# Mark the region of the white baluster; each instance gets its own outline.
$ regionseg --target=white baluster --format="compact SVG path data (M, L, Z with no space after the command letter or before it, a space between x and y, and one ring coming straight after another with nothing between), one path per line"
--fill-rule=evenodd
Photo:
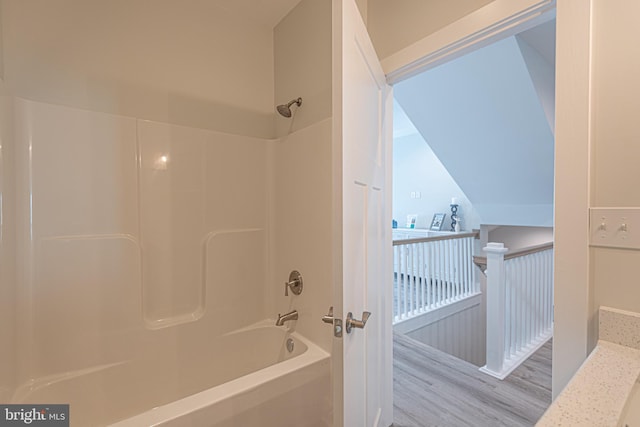
M400 254L401 246L394 246L394 263L396 267L395 278L395 285L396 307L395 320L398 321L400 320L400 300L401 302L400 293Z
M550 251L548 257L549 257L548 261L549 265L548 272L548 281L547 279L548 287L548 313L547 326L550 328L553 323L553 309L554 305L553 284L553 268L554 264L553 255L553 251Z
M420 262L420 274L421 286L420 311L424 313L426 306L425 296L426 278L426 264L425 253L426 243L422 242L420 245L420 255L421 253Z
M415 316L416 300L415 295L416 297L416 270L415 272L416 264L416 246L417 245L413 244L410 246L411 250L411 257L410 280L410 305L409 303L410 311L409 311L411 317Z
M403 254L402 258L403 262L403 266L402 271L403 271L402 280L402 296L403 304L402 317L406 319L407 311L407 286L406 282L407 276L407 266L408 262L407 255L408 257L407 250L407 246L403 244Z
M467 259L466 272L467 292L475 292L477 291L475 283L473 279L473 266L472 257L473 253L472 252L473 238L468 238L466 242L466 252L465 256Z
M525 331L524 326L524 308L523 310L524 302L524 270L523 265L522 258L515 258L516 266L518 274L518 283L516 283L516 287L518 290L518 331L516 351L520 351L522 348L522 342L524 338Z
M478 291L475 280L474 276L473 265L473 237L467 239L467 251L466 258L468 258L467 265L467 274L466 278L467 284L467 292L476 292Z
M524 282L523 297L522 301L523 309L523 328L522 347L526 346L530 340L530 333L529 329L530 325L530 289L531 285L530 272L530 258L531 257L527 256L522 257Z
M469 238L468 242L467 242L469 258L468 261L468 267L469 283L474 293L480 292L480 286L479 281L474 280L476 275L475 270L472 259L474 242L473 238Z
M446 297L445 279L444 272L444 257L445 259L444 250L444 245L441 240L438 240L438 305L442 305L442 304Z
M544 288L546 287L546 279L544 267L546 254L543 252L538 254L538 261L536 270L537 278L536 282L540 284L536 288L536 328L535 333L536 337L541 335L544 331L543 318L545 309L542 297Z
M456 240L452 240L451 244L453 249L453 260L454 290L454 297L456 300L460 298L460 281L459 277L460 267L460 259L461 259L459 247L459 242Z
M429 301L429 310L433 309L433 302L435 294L435 281L434 276L435 262L434 260L436 255L435 248L432 242L427 243L429 250L429 292L427 293L427 297Z
M444 246L444 285L445 299L449 304L451 301L451 247L451 240L443 240L442 243Z

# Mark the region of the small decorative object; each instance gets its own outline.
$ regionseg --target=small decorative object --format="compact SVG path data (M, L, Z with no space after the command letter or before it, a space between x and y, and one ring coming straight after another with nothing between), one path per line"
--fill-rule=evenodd
M444 220L447 214L443 213L435 213L433 217L430 227L431 232L432 231L441 231L443 226Z
M411 215L407 215L407 219L406 228L409 228L414 229L417 221L417 215L413 214L409 214Z
M451 231L456 231L456 226L458 219L457 213L458 209L457 199L456 198L452 198L452 203L450 206L451 210ZM455 205L453 202L456 202Z

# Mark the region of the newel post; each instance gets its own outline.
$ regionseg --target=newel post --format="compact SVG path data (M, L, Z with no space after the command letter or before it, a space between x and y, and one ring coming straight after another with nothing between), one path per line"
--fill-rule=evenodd
M508 250L503 243L496 243L490 242L483 249L486 254L487 262L487 267L486 274L487 278L486 305L487 318L486 339L486 365L482 370L493 375L500 375L503 369L505 350L505 295L506 281L505 272L504 255Z

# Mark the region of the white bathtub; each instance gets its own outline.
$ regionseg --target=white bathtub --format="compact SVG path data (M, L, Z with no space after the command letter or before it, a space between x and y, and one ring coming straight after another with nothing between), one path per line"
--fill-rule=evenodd
M217 339L216 345L202 347L205 353L183 352L177 357L171 352L156 355L153 359L128 361L86 369L56 377L40 379L23 388L15 395L14 402L45 403L70 403L71 426L79 427L112 425L116 427L177 426L326 426L331 424L330 381L330 355L297 333L288 332L285 327L272 326L273 321L266 321L227 334ZM293 340L294 349L289 353L286 344L289 338Z

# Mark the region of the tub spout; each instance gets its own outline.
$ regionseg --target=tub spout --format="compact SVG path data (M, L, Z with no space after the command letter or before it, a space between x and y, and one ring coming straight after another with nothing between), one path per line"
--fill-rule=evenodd
M297 320L298 318L298 314L297 310L294 310L290 312L283 315L278 314L278 318L276 322L276 326L283 326L286 321Z

